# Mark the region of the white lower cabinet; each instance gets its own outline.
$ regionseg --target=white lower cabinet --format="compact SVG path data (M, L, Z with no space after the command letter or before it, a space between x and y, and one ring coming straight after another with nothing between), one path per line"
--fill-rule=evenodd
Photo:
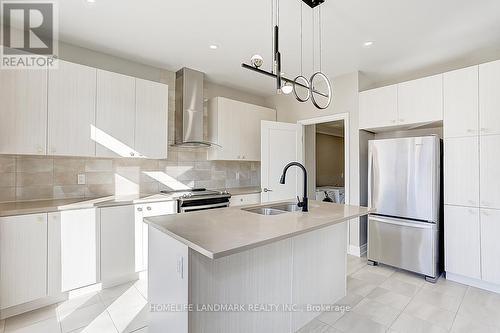
M177 201L170 201L166 202L163 202L140 204L135 205L135 269L137 273L148 269L148 224L143 221L144 217L149 217L174 214L177 213Z
M53 295L97 283L98 279L99 258L98 227L95 208L88 209L71 210L52 213L48 213L48 227L49 241L48 248L49 255L48 259L49 267L49 295Z
M230 200L230 206L238 206L255 204L259 204L260 202L260 193L255 193L251 194L237 195L231 197Z
M481 279L481 241L479 208L473 208L445 205L444 213L445 219L444 231L445 253L445 268L446 272L476 279Z
M481 254L482 280L500 285L500 245L498 237L500 234L500 210L486 209L481 209Z
M101 280L105 286L121 283L132 278L135 273L135 223L134 206L130 205L126 206L104 207L99 209L100 213L101 265Z
M41 298L47 296L47 214L33 214L29 215L24 215L0 218L0 308L4 309Z

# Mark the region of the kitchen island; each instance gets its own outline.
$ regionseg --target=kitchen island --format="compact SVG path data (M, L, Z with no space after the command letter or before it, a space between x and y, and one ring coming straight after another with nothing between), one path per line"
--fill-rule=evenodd
M346 295L346 221L370 213L367 208L362 207L310 201L309 212L294 211L293 206L286 203L271 203L259 206L233 207L144 219L149 225L149 299L151 310L149 332L160 332L294 332L311 320L327 307ZM266 208L279 206L293 208L288 211L275 212ZM256 212L272 214L277 215L263 215Z

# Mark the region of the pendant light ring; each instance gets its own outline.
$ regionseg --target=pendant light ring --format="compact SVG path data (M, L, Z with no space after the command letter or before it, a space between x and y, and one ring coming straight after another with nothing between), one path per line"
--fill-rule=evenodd
M319 109L323 110L329 107L330 104L332 99L332 89L330 81L326 75L322 72L318 71L313 74L310 79L309 88L310 91L309 94L311 98L312 103ZM314 80L317 76L322 77L325 81L327 85L328 91L328 100L326 105L324 106L320 106L317 102L314 96L314 91L313 84Z
M293 92L294 94L296 99L300 102L307 102L311 96L311 92L310 83L304 76L300 75L293 80ZM307 89L307 97L305 98L301 98L297 92L297 85L298 85ZM299 80L301 80L304 82L299 82Z

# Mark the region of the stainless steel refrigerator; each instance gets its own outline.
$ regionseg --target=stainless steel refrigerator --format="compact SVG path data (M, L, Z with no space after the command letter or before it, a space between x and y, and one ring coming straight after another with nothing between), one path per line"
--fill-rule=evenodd
M368 259L370 264L382 263L425 275L427 280L434 281L440 274L439 266L440 238L440 171L441 165L440 140L436 135L419 137L373 140L369 142L368 194L369 206L375 209L375 213L371 214L368 219Z

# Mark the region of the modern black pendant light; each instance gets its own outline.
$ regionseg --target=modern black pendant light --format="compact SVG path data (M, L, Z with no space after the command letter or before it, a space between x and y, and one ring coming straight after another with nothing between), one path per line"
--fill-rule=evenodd
M319 8L319 25L320 39L319 43L320 49L320 71L315 72L308 80L302 73L302 5L301 9L301 74L292 80L282 75L282 61L281 54L279 50L279 0L271 0L272 4L273 38L273 65L270 72L260 68L263 63L263 58L258 55L254 55L251 59L251 65L243 63L242 67L267 76L272 77L276 80L276 90L278 94L282 93L286 88L288 93L293 92L296 99L300 102L305 102L310 99L316 108L321 109L326 109L330 105L332 98L332 87L328 78L321 70L321 53L322 49L321 32L321 8ZM301 0L305 3L314 11L314 8L321 5L326 0ZM319 91L315 86L315 81L322 79L327 88L327 92ZM302 97L297 93L297 87L306 89L307 95ZM326 99L326 103L321 103L316 100L318 95ZM276 17L273 12L274 6L276 6ZM313 59L314 57L314 49L313 51Z

